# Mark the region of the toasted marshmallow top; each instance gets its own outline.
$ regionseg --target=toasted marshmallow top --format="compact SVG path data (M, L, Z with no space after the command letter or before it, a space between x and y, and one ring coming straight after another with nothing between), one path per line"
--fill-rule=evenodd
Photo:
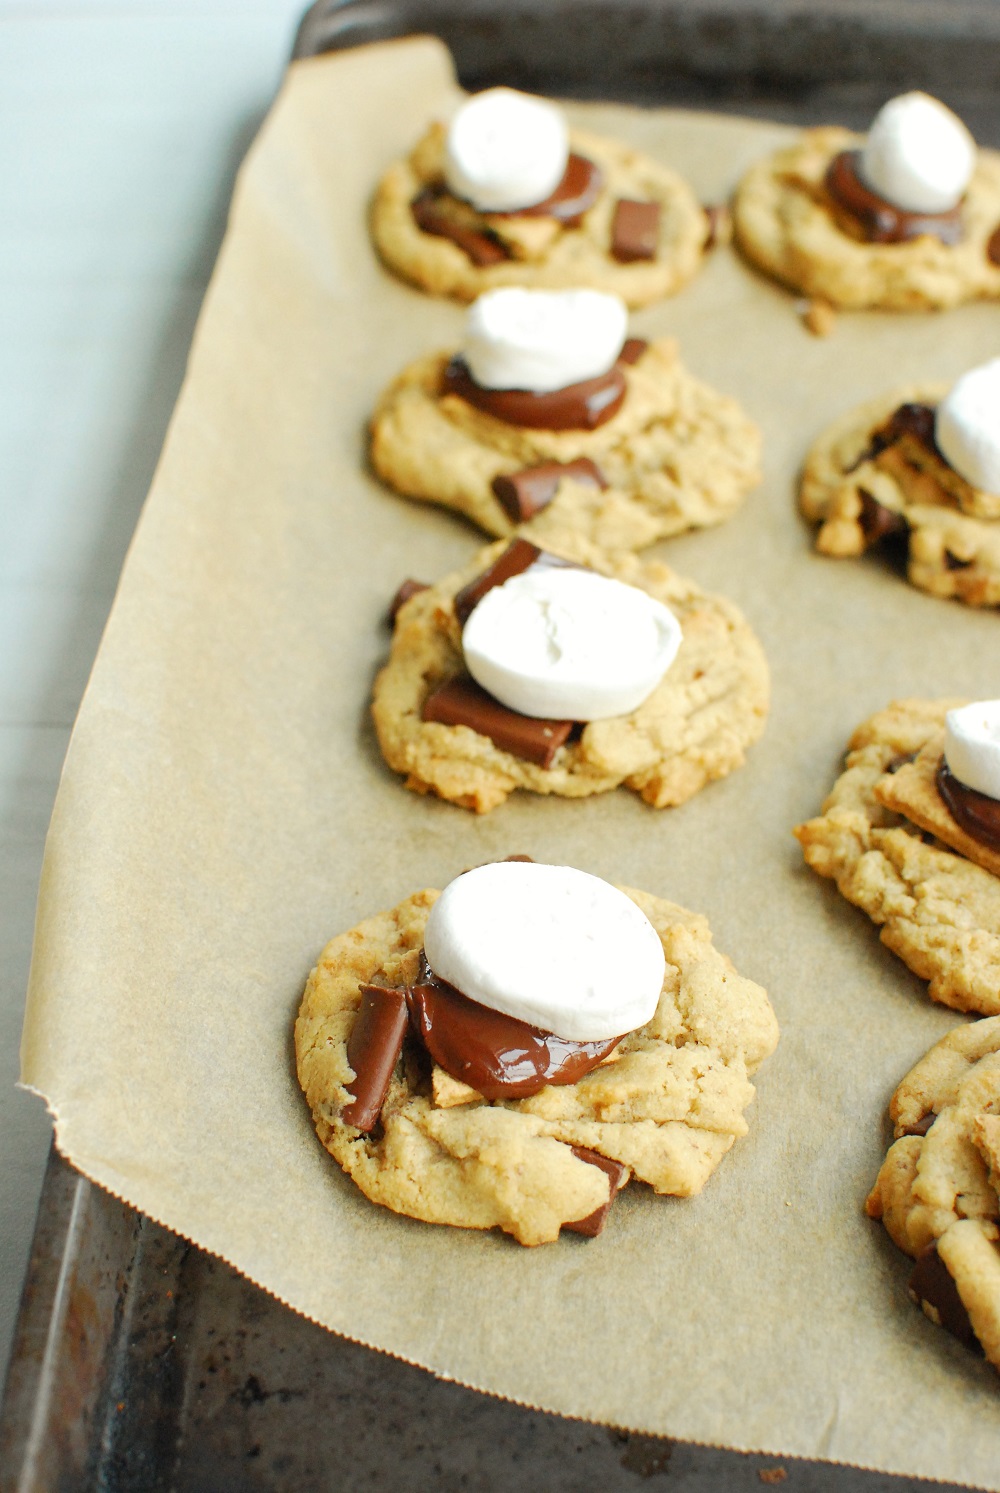
M1000 357L976 368L961 376L938 407L935 422L935 439L939 449L951 466L973 486L989 494L1000 495Z
M425 930L425 953L432 972L476 1002L573 1041L595 1041L624 1034L648 1022L655 1012L665 973L665 958L658 934L640 909L623 893L601 879L570 867L502 861L477 868L451 881L432 908Z
M986 700L948 711L946 718L945 760L953 775L966 786L1000 801L1000 700Z
M605 374L614 365L627 333L627 309L618 296L587 289L555 291L503 288L481 295L468 310L462 354L475 382L484 388L529 390L536 393L546 393Z
M449 190L481 211L513 211L542 202L552 194L565 173L569 153L568 130L560 112L551 104L507 88L494 88L473 96L455 113L446 136L445 177Z
M583 569L534 566L488 591L472 612L463 631L462 642L467 668L479 684L503 704L527 716L567 720L590 721L624 715L637 708L653 691L674 660L682 639L681 625L670 610L640 589Z
M860 156L859 175L875 193L906 212L937 213L953 209L965 194L977 159L975 141L960 119L939 101L919 91L894 97L876 114Z

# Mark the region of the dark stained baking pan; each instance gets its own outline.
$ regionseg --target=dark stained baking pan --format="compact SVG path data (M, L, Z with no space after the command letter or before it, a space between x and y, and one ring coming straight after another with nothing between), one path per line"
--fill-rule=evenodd
M296 1493L404 1487L411 1493L458 1490L617 1493L658 1478L677 1493L756 1489L771 1484L818 1493L915 1493L935 1485L838 1466L755 1457L628 1434L526 1410L474 1393L342 1339L297 1316L226 1266L145 1218L79 1176L53 1152L48 1166L0 1419L0 1493L140 1490L144 1493ZM707 108L802 123L835 122L862 128L889 94L917 86L937 94L964 116L982 143L1000 144L1000 7L995 0L345 0L321 0L302 19L295 57L416 33L437 33L450 47L467 88L504 82L546 93Z

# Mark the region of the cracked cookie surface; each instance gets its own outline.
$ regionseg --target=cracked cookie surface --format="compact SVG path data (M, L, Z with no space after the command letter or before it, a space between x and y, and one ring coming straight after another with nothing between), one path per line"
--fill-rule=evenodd
M867 402L841 417L815 442L806 459L800 489L800 509L809 520L820 525L815 545L820 552L836 558L859 556L878 541L865 514L874 504L900 521L908 535L907 576L913 585L936 596L980 607L1000 606L1000 497L974 488L940 456L922 443L905 438L872 455L873 437L899 407L908 403L936 406L949 389L945 383L911 385Z
M822 814L795 829L807 862L820 875L834 879L841 893L881 927L881 940L919 976L928 981L931 998L953 1008L992 1016L1000 1012L1000 878L935 839L881 801L883 793L891 794L892 772L915 757L943 731L946 711L969 702L959 699L933 700L898 700L862 724L851 738L845 768L823 806Z
M610 488L603 492L564 480L556 497L533 521L532 536L571 526L605 549L635 549L680 532L723 522L760 478L761 439L759 430L734 399L718 393L686 371L672 338L652 340L636 363L622 366L628 389L619 412L595 430L550 431L513 426L469 404L455 393L442 393L442 379L450 354L431 355L408 366L383 393L372 419L371 459L376 472L400 493L458 510L488 533L506 537L515 527L491 489L494 478L548 461L564 463L587 457L597 464Z
M1000 1016L955 1028L920 1060L899 1085L890 1104L895 1137L866 1205L869 1216L881 1219L896 1246L915 1258L934 1245L958 1292L974 1332L991 1363L1000 1368L1000 1203ZM940 1322L933 1304L926 1314Z
M944 309L972 299L1000 297L1000 266L990 261L986 247L1000 223L1000 154L980 149L976 167L962 205L962 241L952 247L927 234L905 243L878 244L855 238L838 221L838 211L823 182L830 163L840 151L860 148L864 138L839 128L827 127L804 131L799 140L754 165L743 179L733 200L736 239L749 260L791 288L845 309Z
M488 289L512 285L551 289L585 287L616 293L635 308L677 292L701 267L710 225L691 189L679 174L630 147L586 131L570 131L570 149L600 167L604 181L597 199L576 226L562 226L552 217L524 217L478 212L452 198L453 206L467 225L496 237L512 256L496 264L478 265L457 244L419 229L410 207L424 188L444 183L444 125L433 124L408 158L393 165L379 184L372 210L372 233L382 258L397 274L430 293L470 301ZM616 202L621 199L657 202L661 209L655 258L625 263L617 261L610 252L612 221Z
M580 737L561 747L547 769L497 748L489 738L469 728L421 720L422 703L436 686L462 670L461 632L452 603L456 593L504 552L503 542L488 547L462 569L408 600L397 614L389 661L376 679L372 710L379 742L389 767L406 775L406 786L418 792L429 792L481 813L494 809L516 788L568 797L584 797L626 784L656 808L682 804L708 782L743 765L745 749L763 733L769 698L769 673L761 645L737 608L725 599L709 595L662 564L627 555L611 561L573 535L546 537L545 549L644 590L670 608L681 623L683 638L677 657L651 696L629 715L587 723Z
M425 890L330 941L309 978L294 1031L298 1074L322 1142L370 1200L428 1222L484 1229L499 1227L525 1245L552 1241L563 1224L583 1218L608 1201L608 1177L571 1152L578 1145L619 1162L659 1194L695 1195L747 1125L743 1113L755 1095L750 1077L778 1043L778 1026L764 989L740 975L714 947L706 919L650 894L623 888L656 928L666 955L666 973L656 1013L648 1024L624 1037L610 1060L572 1085L545 1088L529 1099L487 1102L472 1092L466 1103L413 1038L408 1036L383 1106L380 1137L365 1136L339 1118L353 1074L347 1060L347 1043L359 1002L359 985L381 976L404 982L421 948L428 914L439 892Z

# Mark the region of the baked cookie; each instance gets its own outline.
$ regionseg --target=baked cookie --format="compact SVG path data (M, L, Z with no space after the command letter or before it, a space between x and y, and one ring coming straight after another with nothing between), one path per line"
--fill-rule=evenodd
M926 216L917 225L918 235L894 242L866 240L858 219L831 190L831 169L839 159L860 152L865 138L840 128L826 127L806 130L798 140L752 167L737 188L733 212L736 243L755 265L794 290L844 309L943 309L972 299L1000 297L1000 264L990 256L1000 222L1000 154L980 149L960 206L956 242L945 242L928 228ZM871 211L873 218L891 204L876 202Z
M769 702L769 674L761 646L739 611L725 599L709 595L659 562L643 563L631 555L609 560L573 533L547 537L544 554L586 565L600 574L639 588L665 606L680 624L681 642L673 662L644 702L626 714L574 726L571 720L531 721L520 715L494 723L489 695L471 702L478 730L467 724L445 724L446 712L436 712L436 693L442 685L463 681L462 624L456 614L456 596L509 552L502 542L485 548L464 568L412 596L397 612L389 660L376 679L372 710L381 749L390 768L405 775L407 788L432 793L480 813L490 812L515 789L579 798L626 785L657 809L683 803L707 783L742 766L746 748L762 734ZM515 539L528 553L528 564L539 555L537 547ZM530 730L529 740L520 742L518 726Z
M615 292L634 308L675 293L696 274L712 235L712 225L686 182L676 172L627 146L584 131L569 131L565 175L546 204L528 189L529 206L498 211L479 208L449 185L449 128L435 122L408 158L392 166L379 184L372 211L372 236L385 263L403 278L431 293L471 301L487 289L515 285L543 288L586 287ZM556 114L552 107L502 89L472 98L466 109L503 95L508 105ZM538 137L527 143L529 161L538 155Z
M614 1045L607 1058L575 1082L544 1086L526 1098L488 1100L434 1062L401 994L421 979L421 954L429 915L440 893L425 890L330 941L309 978L295 1028L298 1073L321 1141L368 1198L393 1210L429 1222L484 1229L499 1227L527 1246L554 1240L566 1224L588 1234L597 1232L616 1189L634 1177L662 1195L694 1196L747 1125L743 1113L755 1094L749 1077L774 1049L779 1031L764 989L737 974L729 960L714 949L707 920L648 893L622 889L654 927L665 957L665 973L653 1016ZM368 1131L346 1122L345 1111L354 1115L359 1078L348 1059L349 1043L360 1068L369 1061L370 1043L361 1059L352 1038L363 1002L361 988L394 987L392 997L401 1001L400 1053L386 1077L377 1116L359 1116Z
M930 1318L971 1346L978 1343L991 1363L1000 1369L1000 1052L1000 1016L955 1028L929 1051L901 1082L889 1106L895 1137L866 1205L870 1217L881 1219L895 1244L918 1261L910 1281L910 1294Z
M376 472L400 493L458 510L491 535L506 536L529 515L541 536L573 526L603 549L635 549L686 530L723 522L760 478L761 433L735 400L716 392L683 368L674 339L660 338L647 344L631 339L617 365L628 388L617 412L596 428L554 430L515 425L477 407L445 385L452 354L442 353L411 363L381 396L372 421L371 459ZM540 506L527 511L502 500L513 479L545 466L549 486Z
M835 880L841 893L881 927L881 940L919 976L929 981L930 998L956 1009L988 1015L1000 1014L1000 877L943 842L960 845L958 824L942 835L942 819L949 811L939 799L929 814L926 747L937 755L947 712L964 704L963 700L898 700L862 724L851 737L845 769L823 806L822 815L795 828L808 864L821 875ZM903 783L894 786L894 775L905 770Z
M805 517L820 526L815 545L822 553L836 557L856 556L885 542L907 546L907 575L912 584L933 595L979 607L1000 606L1000 497L970 482L944 457L935 440L935 411L950 394L947 383L910 385L859 406L834 423L809 450L801 481L800 504Z

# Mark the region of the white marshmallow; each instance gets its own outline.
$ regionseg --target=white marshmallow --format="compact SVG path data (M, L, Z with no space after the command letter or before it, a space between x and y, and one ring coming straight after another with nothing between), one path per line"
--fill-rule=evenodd
M955 207L965 193L975 167L976 143L960 119L939 101L919 91L894 97L876 114L860 156L859 173L866 184L880 196L905 211L920 213L942 213Z
M472 376L480 387L495 389L521 389L544 394L603 374L613 366L627 336L627 309L618 296L587 289L556 291L531 290L511 287L487 292L476 300L467 313L462 354Z
M494 88L473 96L454 115L447 134L445 153L445 179L452 194L468 201L480 211L513 211L540 203L552 194L564 176L569 154L568 130L560 112L553 105L507 88Z
M1000 800L1000 699L982 701L949 711L946 717L945 761L953 775L963 784L994 799Z
M432 908L425 931L425 953L432 971L478 1003L573 1041L595 1041L622 1035L648 1022L655 1012L665 973L665 958L658 935L644 914L627 896L599 878L569 867L504 861L479 867L452 880Z
M1000 359L995 359L961 376L938 407L935 422L935 440L941 452L952 467L974 487L991 494L1000 495Z
M463 650L468 670L480 685L509 708L533 717L589 721L624 715L637 708L657 686L676 656L683 634L674 613L641 590L587 570L536 565L488 591L471 614L462 633Z

